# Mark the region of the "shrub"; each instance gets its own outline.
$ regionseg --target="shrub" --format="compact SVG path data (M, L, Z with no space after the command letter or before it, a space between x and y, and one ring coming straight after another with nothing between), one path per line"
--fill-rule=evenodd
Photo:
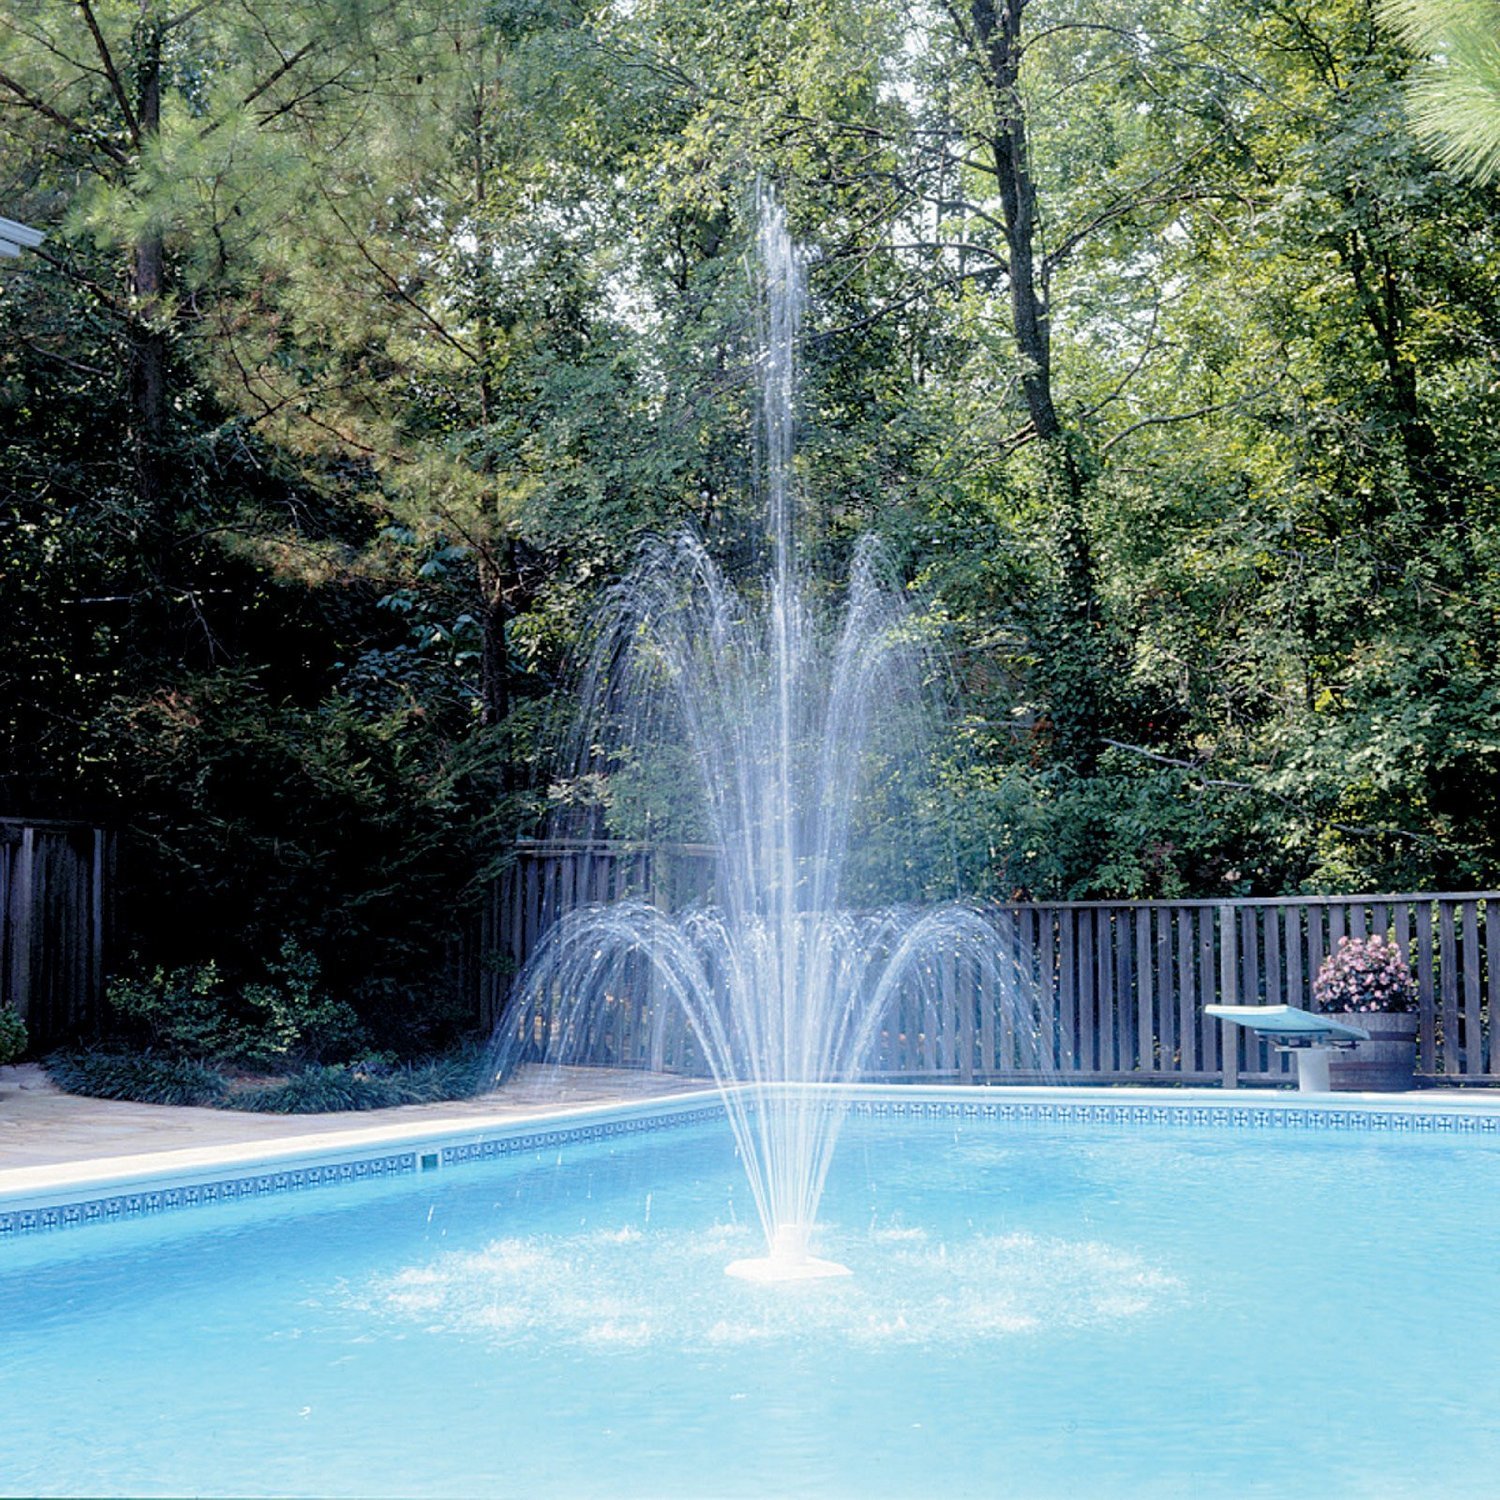
M321 988L318 961L289 938L281 943L279 958L266 964L264 981L234 986L226 983L214 961L171 970L156 969L149 978L120 978L111 982L107 996L114 1013L154 1046L191 1059L244 1063L250 1066L273 1067L300 1058L348 1057L364 1041L358 1018L346 1003L328 996Z
M25 1051L28 1041L27 1029L23 1018L10 1006L0 1006L0 1064L10 1063Z
M1376 934L1366 938L1342 937L1336 950L1325 959L1314 982L1312 995L1324 1011L1364 1012L1396 1012L1410 1010L1417 1001L1417 988L1405 958L1394 941Z

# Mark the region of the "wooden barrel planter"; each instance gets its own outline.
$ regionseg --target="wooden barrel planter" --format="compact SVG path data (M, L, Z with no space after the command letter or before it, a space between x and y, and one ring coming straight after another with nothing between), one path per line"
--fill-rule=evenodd
M1335 1017L1342 1022L1362 1028L1369 1033L1369 1040L1357 1043L1352 1050L1335 1052L1330 1060L1330 1086L1334 1091L1395 1092L1413 1089L1419 1016L1415 1013L1343 1012Z

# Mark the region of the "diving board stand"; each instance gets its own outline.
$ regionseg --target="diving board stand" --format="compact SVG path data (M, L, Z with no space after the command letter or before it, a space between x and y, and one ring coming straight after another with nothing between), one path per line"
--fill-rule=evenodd
M1205 1014L1250 1030L1259 1038L1271 1042L1277 1051L1296 1053L1299 1092L1330 1092L1329 1060L1333 1049L1347 1050L1368 1039L1368 1033L1362 1028L1288 1005L1256 1006L1211 1005L1205 1007Z

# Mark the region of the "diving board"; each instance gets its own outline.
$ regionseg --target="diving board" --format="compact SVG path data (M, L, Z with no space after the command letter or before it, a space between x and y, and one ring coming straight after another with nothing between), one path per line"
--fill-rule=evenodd
M1329 1057L1332 1049L1350 1049L1370 1036L1364 1029L1335 1019L1331 1016L1309 1012L1289 1005L1255 1006L1211 1005L1205 1007L1205 1014L1252 1031L1257 1037L1271 1042L1280 1051L1294 1051L1297 1056L1299 1092L1329 1092Z

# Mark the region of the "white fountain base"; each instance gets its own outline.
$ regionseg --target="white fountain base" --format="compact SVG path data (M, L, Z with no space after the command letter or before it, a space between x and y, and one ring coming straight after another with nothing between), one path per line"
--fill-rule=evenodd
M785 1224L777 1227L773 1236L770 1253L767 1257L737 1260L726 1267L726 1275L757 1283L774 1283L820 1279L851 1275L850 1269L840 1264L810 1256L807 1252L808 1228L799 1224Z

